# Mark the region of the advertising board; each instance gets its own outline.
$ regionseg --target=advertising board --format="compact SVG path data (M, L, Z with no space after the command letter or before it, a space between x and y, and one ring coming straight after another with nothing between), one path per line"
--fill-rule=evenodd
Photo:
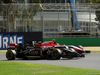
M18 44L22 44L23 46L24 47L27 42L38 41L42 41L42 32L11 32L9 33L0 33L0 50L6 50L8 45L11 44L15 43Z

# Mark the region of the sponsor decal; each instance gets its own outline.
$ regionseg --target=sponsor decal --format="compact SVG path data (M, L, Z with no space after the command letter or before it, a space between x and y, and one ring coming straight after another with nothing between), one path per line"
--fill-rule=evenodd
M24 48L24 36L22 35L18 36L17 34L15 35L11 35L11 37L8 33L8 35L4 35L3 37L3 34L0 34L0 50L6 50L8 45L11 44L15 44L13 43L18 44L22 44Z

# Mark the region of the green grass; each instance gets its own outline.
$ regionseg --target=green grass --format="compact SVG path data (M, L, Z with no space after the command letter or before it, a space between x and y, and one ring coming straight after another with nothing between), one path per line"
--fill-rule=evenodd
M8 51L6 50L0 50L0 53L6 53ZM91 51L91 53L100 53L100 51Z
M100 53L100 51L91 51L91 53Z
M0 53L6 53L8 51L6 50L0 50Z
M100 71L99 70L95 70L83 69L74 68L64 67L57 66L45 65L36 64L22 63L16 62L4 61L0 61L0 75L96 75L100 74Z

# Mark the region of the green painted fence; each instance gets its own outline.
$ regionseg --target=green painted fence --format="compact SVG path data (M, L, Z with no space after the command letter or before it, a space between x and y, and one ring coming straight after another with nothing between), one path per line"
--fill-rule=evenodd
M76 45L89 46L100 46L100 38L44 38L43 41L52 41L52 39L55 39L56 43L68 45Z

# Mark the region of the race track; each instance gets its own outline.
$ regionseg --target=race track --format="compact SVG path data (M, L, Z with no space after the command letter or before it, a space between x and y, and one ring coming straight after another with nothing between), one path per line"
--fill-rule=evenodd
M91 54L86 54L86 57L84 58L79 58L69 59L71 60L67 59L62 59L62 58L59 60L52 60L44 59L46 60L41 59L37 59L36 61L36 59L32 60L24 60L20 59L12 60L12 62L20 62L31 63L42 64L53 65L62 66L71 67L80 68L87 69L100 70L100 53L93 53ZM0 61L8 61L5 56L5 54L1 53L0 54Z

